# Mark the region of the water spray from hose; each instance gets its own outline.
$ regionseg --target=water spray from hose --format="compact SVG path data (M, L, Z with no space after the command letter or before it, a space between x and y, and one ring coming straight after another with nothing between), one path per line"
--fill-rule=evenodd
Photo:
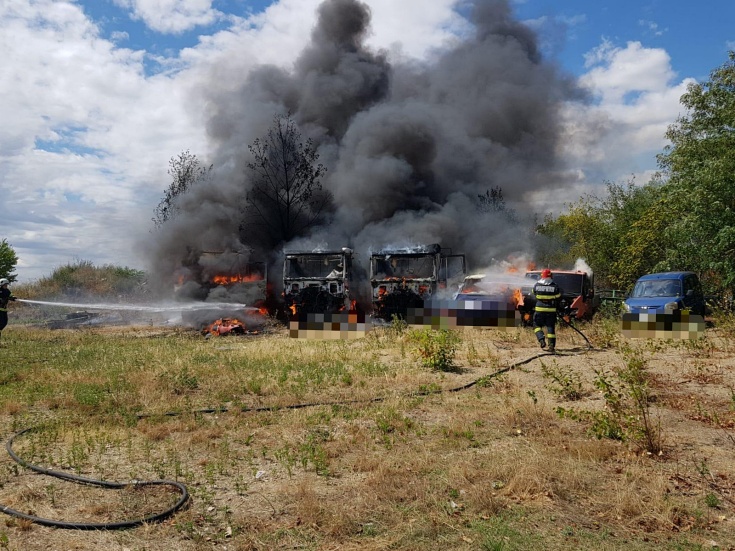
M17 299L17 302L47 306L74 308L78 309L99 310L131 311L144 312L175 312L220 309L239 310L259 312L258 308L241 303L207 302L185 303L164 303L147 305L133 304L101 303L75 303L43 301L23 299Z

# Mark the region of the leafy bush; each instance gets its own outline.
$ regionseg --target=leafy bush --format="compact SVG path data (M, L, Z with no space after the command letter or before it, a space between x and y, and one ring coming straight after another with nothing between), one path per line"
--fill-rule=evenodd
M573 371L571 368L558 366L554 360L552 365L548 366L543 362L541 362L541 368L543 376L551 381L547 388L561 398L568 401L575 401L581 399L584 393L581 380L579 374Z
M454 360L460 340L456 332L444 329L439 330L425 329L413 330L409 332L409 339L415 346L415 351L424 366L435 370L444 371L456 371Z
M80 260L57 268L49 276L41 278L37 282L16 287L16 295L31 299L39 299L53 297L78 297L84 295L92 295L96 297L112 297L129 296L143 292L143 285L145 281L145 272L121 266L106 265L101 267L93 265L91 261Z
M582 411L573 409L557 408L557 415L589 423L589 432L598 438L607 438L632 442L640 449L655 455L663 451L663 436L659 419L653 420L650 406L651 398L646 363L642 351L626 347L621 347L624 363L623 367L614 370L612 374L595 369L596 377L594 384L602 393L606 409L598 411Z

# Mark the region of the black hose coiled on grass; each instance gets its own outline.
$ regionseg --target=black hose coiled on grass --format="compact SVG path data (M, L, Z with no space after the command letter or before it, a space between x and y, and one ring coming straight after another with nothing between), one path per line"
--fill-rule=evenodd
M171 507L162 512L154 514L140 519L107 523L90 523L57 521L24 513L0 504L0 512L27 520L34 523L46 526L66 529L87 530L112 530L136 527L148 523L159 522L170 516L183 507L189 501L189 494L185 485L179 482L166 480L144 481L135 481L127 483L111 482L82 477L63 472L51 470L31 464L21 458L13 451L12 446L16 438L35 429L27 428L13 435L6 444L6 449L11 458L22 466L32 471L71 482L113 489L137 488L147 486L170 486L176 488L181 495L178 501Z

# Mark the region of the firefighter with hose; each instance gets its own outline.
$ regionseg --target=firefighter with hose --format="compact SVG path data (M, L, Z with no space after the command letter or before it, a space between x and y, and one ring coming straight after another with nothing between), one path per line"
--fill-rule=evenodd
M535 284L533 288L533 294L536 301L533 322L534 332L542 349L546 349L548 341L548 350L551 354L555 352L556 337L555 332L557 313L561 296L561 290L557 284L553 281L551 272L548 268L541 271L541 277Z
M1 338L2 331L6 326L8 322L7 306L9 301L15 301L16 299L8 288L10 281L6 278L0 278L0 336Z

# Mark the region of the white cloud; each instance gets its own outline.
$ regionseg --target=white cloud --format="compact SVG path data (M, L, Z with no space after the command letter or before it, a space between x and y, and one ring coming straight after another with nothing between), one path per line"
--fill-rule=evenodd
M197 27L211 24L224 14L213 8L211 0L112 0L119 6L132 10L131 17L141 20L151 29L162 33L180 33Z
M218 59L224 60L232 70L246 69L255 64L268 63L286 67L292 64L309 38L316 21L316 11L322 0L282 0L268 7L266 11L248 18L232 18L233 25L225 31L200 37L200 46L182 51L182 57L189 63L213 64ZM403 0L399 3L394 0L367 0L371 13L371 32L366 41L370 47L390 50L395 54L418 58L424 58L437 48L445 45L467 29L467 22L452 9L458 0Z
M372 22L373 34L367 43L373 46L391 49L412 57L423 58L435 49L443 47L455 40L457 35L465 34L469 28L466 20L459 16L453 9L458 0L433 0L429 2L422 0L403 0L399 2L392 0L368 0L372 13Z
M657 48L645 48L638 42L628 42L625 47L616 46L607 39L586 55L588 72L580 77L580 83L596 100L589 105L569 104L564 113L566 136L564 142L564 153L571 165L582 169L589 184L600 184L601 180L624 181L634 176L637 183L647 183L655 169L655 156L662 151L666 144L665 134L667 127L683 114L680 99L692 79L676 80L667 51Z
M103 263L135 264L140 262L130 245L130 236L146 225L164 188L168 158L188 146L195 150L204 143L202 130L188 117L184 91L174 79L163 76L145 78L142 65L143 52L115 48L114 44L101 38L97 29L75 3L49 0L28 3L3 4L0 8L0 49L5 53L3 68L0 72L0 120L0 187L5 197L1 232L18 253L21 278L36 278L76 258L92 258Z
M641 26L646 28L650 31L653 36L659 37L663 35L664 33L668 31L668 28L661 29L656 22L647 20L639 20L638 23Z
M581 84L601 97L604 102L617 102L622 100L626 94L633 92L653 92L665 90L675 76L670 63L670 57L665 50L658 48L644 48L640 42L628 42L625 48L613 46L608 40L604 42L588 56L586 66L591 68L588 73L581 77Z
M115 42L121 42L129 39L129 33L128 33L124 31L115 31L111 33L111 39Z

